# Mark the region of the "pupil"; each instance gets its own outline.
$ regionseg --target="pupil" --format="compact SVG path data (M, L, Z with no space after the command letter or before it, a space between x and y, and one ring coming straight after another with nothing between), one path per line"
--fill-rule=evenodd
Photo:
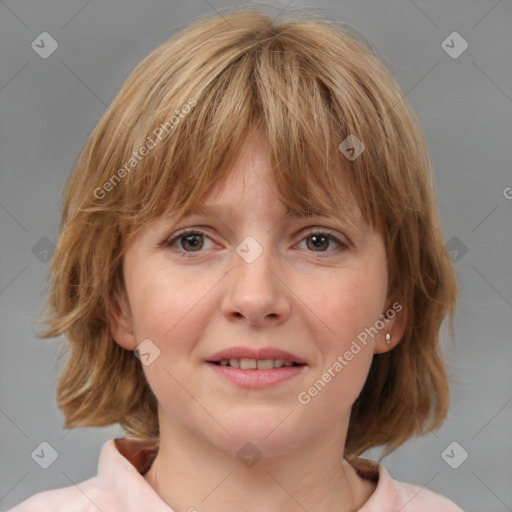
M197 247L201 248L202 246L200 235L187 235L186 237L185 235L186 244L188 244L193 248L197 248ZM194 241L190 242L191 238Z
M327 239L328 238L323 235L312 235L311 238L313 242L313 246L316 248L326 248ZM320 239L323 239L324 243L320 242Z

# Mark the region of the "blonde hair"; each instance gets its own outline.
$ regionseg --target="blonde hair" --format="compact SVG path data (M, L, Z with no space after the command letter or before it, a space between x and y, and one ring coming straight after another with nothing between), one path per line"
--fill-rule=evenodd
M221 186L255 130L262 130L267 138L277 193L292 212L307 216L313 213L336 215L352 221L355 208L384 235L389 272L389 301L399 300L407 312L407 325L401 342L390 352L374 356L367 382L352 409L345 454L356 455L371 447L385 445L388 453L412 436L440 426L446 416L449 399L447 376L438 338L441 321L448 314L451 319L457 293L453 267L443 242L435 201L432 166L424 133L397 82L373 52L349 29L324 20L296 18L278 23L259 11L243 10L201 19L158 47L135 68L87 141L64 191L61 230L51 267L45 338L66 334L71 350L57 386L58 403L68 428L120 424L132 437L151 438L159 436L156 398L147 384L139 360L113 340L108 321L123 291L122 254L132 236L154 218L168 214L178 217L197 205L213 186ZM366 147L359 157L351 161L338 148L349 135L356 135Z

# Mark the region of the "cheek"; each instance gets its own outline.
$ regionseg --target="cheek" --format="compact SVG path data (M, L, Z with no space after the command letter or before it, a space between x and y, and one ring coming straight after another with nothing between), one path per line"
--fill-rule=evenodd
M209 283L203 279L201 284L196 279L192 282L164 262L150 265L133 275L130 280L132 303L132 312L138 335L151 338L159 345L166 345L184 332L190 331L190 326L200 319L205 302L203 298L207 293Z
M298 397L299 402L309 409L307 414L321 414L327 424L337 421L340 415L349 410L364 386L373 357L374 339L368 332L369 328L375 325L385 303L387 286L387 274L382 272L382 265L368 265L363 269L343 269L336 278L327 279L314 295L310 295L310 299L302 314L303 319L308 319L310 338L316 340L319 358L318 363L308 382L309 387L302 390L303 394Z
M197 275L193 281L188 277L178 273L165 262L155 262L151 265L137 267L137 273L132 273L126 284L131 298L132 315L138 342L148 339L155 344L158 350L158 355L151 364L142 367L150 387L168 414L173 415L173 411L186 410L190 408L190 396L183 387L183 383L188 383L193 376L190 365L184 363L188 360L200 334L206 327L210 315L207 291L213 287L215 280L202 279L198 280ZM130 269L127 265L127 275Z
M322 346L322 350L332 356L332 353L346 350L362 331L374 325L382 311L385 303L387 282L382 273L375 271L358 271L344 268L339 275L324 282L322 287L318 287L316 293L310 297L307 304L309 311L309 315L304 311L303 318L309 318L313 336Z
M179 384L187 382L194 378L193 365L186 363L196 356L194 351L201 334L206 330L211 319L214 292L218 277L203 273L199 280L197 274L178 272L165 261L154 261L153 265L138 266L139 274L132 274L131 284L132 310L134 324L138 342L148 339L158 348L154 351L159 354L152 364L143 367L147 381L160 402L170 411L177 408L185 409L190 406L190 397Z

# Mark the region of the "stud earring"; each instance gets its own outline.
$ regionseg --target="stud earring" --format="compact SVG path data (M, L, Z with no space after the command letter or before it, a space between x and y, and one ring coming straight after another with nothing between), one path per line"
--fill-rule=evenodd
M388 333L386 333L385 338L387 344L390 344L391 342L391 335Z

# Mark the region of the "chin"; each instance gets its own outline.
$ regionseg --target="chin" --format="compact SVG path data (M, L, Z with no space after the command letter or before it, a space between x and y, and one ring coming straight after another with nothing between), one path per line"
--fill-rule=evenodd
M288 410L284 413L282 409L280 414L276 416L275 412L269 411L265 415L264 411L260 411L256 414L239 415L236 419L221 422L226 431L217 429L216 433L222 436L211 437L212 430L208 434L209 441L215 444L221 449L226 451L239 458L247 452L251 455L252 451L266 457L285 453L298 442L301 430L292 418L294 415ZM289 418L285 419L289 413Z

